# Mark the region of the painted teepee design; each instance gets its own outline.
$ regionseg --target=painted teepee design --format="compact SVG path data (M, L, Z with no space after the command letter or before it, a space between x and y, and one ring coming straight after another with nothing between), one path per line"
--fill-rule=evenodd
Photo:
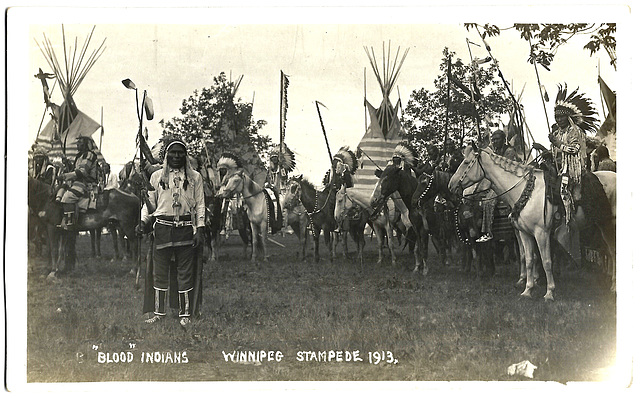
M378 180L374 172L379 168L384 169L391 158L395 147L403 140L405 132L399 120L398 111L400 107L400 98L393 106L390 97L398 78L400 70L409 50L405 50L401 57L399 47L393 59L390 50L390 45L386 48L383 42L382 63L378 65L373 48L365 50L382 94L382 101L379 107L374 107L365 97L365 106L369 116L370 123L358 146L361 163L361 168L356 175L354 187L370 194Z
M91 69L105 50L105 39L97 48L89 53L89 48L95 25L85 40L83 45L79 48L77 37L74 41L73 47L68 48L63 25L62 30L62 58L57 54L54 46L45 34L41 43L36 42L53 73L43 73L41 68L35 77L42 81L45 105L50 116L50 120L39 132L34 146L44 150L52 162L61 161L63 156L73 161L77 153L76 139L81 136L90 137L102 126L80 110L73 99L74 95ZM52 102L46 79L55 79L62 95L61 106ZM94 141L92 140L93 149L98 155L99 161L105 161Z

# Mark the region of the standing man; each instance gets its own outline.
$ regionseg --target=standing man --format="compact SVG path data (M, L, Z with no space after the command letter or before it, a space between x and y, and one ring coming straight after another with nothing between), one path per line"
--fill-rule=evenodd
M62 174L57 178L64 181L56 196L56 201L62 203L64 215L62 222L62 228L67 229L71 229L77 220L79 211L86 210L86 206L81 206L79 202L83 199L87 198L87 206L89 194L95 187L98 181L97 172L97 154L91 150L91 137L81 136L77 138L77 145L78 153L73 164L73 170Z
M549 135L549 139L552 145L552 150L555 158L560 158L561 194L565 210L565 219L568 224L574 211L575 204L581 197L580 187L582 174L586 169L587 160L586 147L586 130L596 131L595 109L591 100L587 98L576 90L567 96L566 83L564 87L560 86L555 105L554 114L558 128Z
M180 310L179 309L180 325L185 326L190 323L194 293L194 273L197 249L203 242L203 233L205 222L205 207L202 176L192 168L187 159L186 143L176 137L167 143L163 167L152 174L150 183L154 190L149 192L149 204L153 208L143 207L139 231L145 232L153 228L154 242L153 259L154 263L153 278L155 305L153 317L145 321L150 324L163 320L166 314L165 305L169 282L169 272L173 257L177 266L177 279Z
M495 208L497 204L497 195L493 190L489 190L482 202L483 217L482 222L482 229L483 235L476 241L480 243L493 239L492 228ZM498 129L491 134L491 142L489 146L493 151L496 154L517 162L521 161L515 149L506 142L506 135L504 131Z

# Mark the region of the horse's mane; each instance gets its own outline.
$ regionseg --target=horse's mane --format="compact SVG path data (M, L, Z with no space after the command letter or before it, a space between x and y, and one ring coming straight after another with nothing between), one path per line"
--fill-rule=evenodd
M308 189L309 189L313 191L316 191L315 185L311 183L307 178L303 176L298 176L300 177L293 177L292 180L294 180L300 183L302 185L300 186L304 186Z
M485 152L489 155L492 162L504 170L519 177L521 177L526 174L532 171L534 168L533 166L525 164L515 161L509 159L503 156L498 155L489 148L485 148L481 150Z

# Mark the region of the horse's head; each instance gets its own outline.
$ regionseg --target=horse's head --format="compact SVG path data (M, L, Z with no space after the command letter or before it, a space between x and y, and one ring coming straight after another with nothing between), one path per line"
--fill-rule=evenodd
M336 192L336 200L334 212L334 218L339 224L346 217L346 213L349 209L348 203L349 199L346 192L346 187L343 186L341 189Z
M301 191L302 191L301 184L301 177L292 177L287 184L284 193L284 198L283 202L286 209L292 209L296 207L300 203Z
M376 173L377 176L379 174L379 180L372 194L371 201L372 206L377 207L380 203L382 201L389 197L392 193L399 190L401 181L401 175L402 169L390 163L381 173Z
M484 170L480 162L480 151L473 142L472 144L466 146L463 152L464 159L463 160L450 180L448 186L449 190L454 193L471 185L482 180L485 176Z
M233 173L226 173L222 181L221 186L216 195L217 197L228 198L232 197L234 194L242 192L244 185L244 180L245 176L241 169Z

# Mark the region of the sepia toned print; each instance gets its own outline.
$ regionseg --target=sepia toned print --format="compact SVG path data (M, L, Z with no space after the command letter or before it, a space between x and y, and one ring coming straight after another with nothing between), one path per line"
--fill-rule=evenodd
M624 180L618 188L617 174L624 175L623 149L617 150L617 96L625 93L616 47L627 20L608 8L598 23L548 24L543 12L535 24L495 23L488 14L466 15L464 22L387 24L338 23L314 24L305 17L266 25L249 7L247 21L221 18L232 10L201 9L202 14L177 25L166 20L167 11L149 10L145 23L130 22L140 11L126 10L126 21L107 12L100 19L75 9L83 23L37 17L37 8L9 12L9 26L23 40L9 44L8 99L24 106L22 124L8 123L8 135L26 137L17 147L9 138L9 185L14 177L27 206L16 208L28 215L20 242L19 270L8 274L26 311L16 317L8 308L9 336L22 335L25 355L8 348L8 385L19 391L95 389L103 382L212 382L215 386L247 387L242 382L319 382L319 389L336 389L334 382L402 381L417 388L442 388L436 382L492 382L501 389L542 380L547 385L589 382L618 389L626 388L630 351L624 352L630 249L618 240L617 208L628 206Z

